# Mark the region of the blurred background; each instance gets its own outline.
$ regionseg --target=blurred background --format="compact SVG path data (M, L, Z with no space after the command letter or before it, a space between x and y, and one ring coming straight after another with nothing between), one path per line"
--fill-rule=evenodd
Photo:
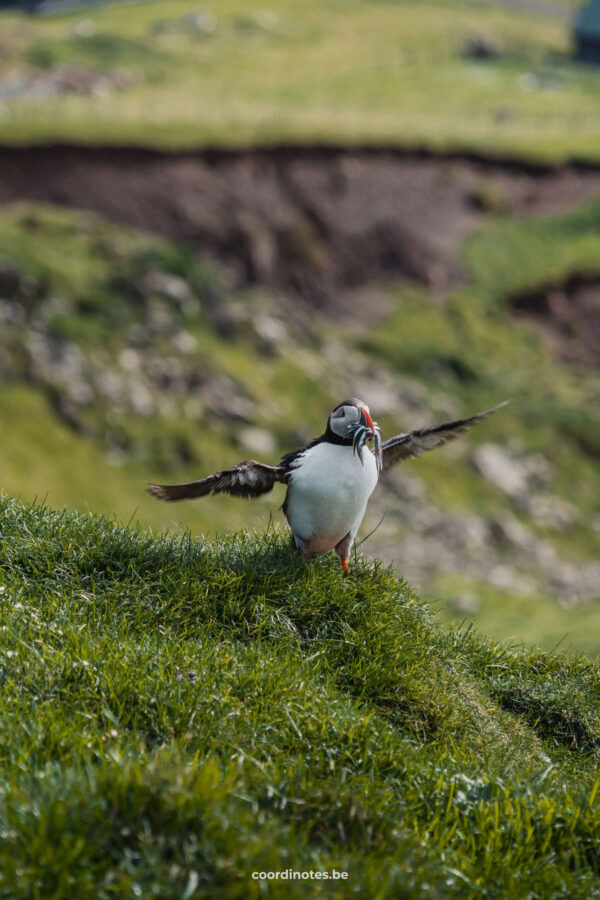
M600 642L600 3L551 0L282 0L265 8L247 0L72 3L65 0L0 0L0 489L12 495L164 528L214 532L279 522L281 493L252 504L222 497L179 506L160 505L144 494L145 481L188 481L250 456L270 462L322 430L330 407L351 394L367 401L385 436L481 410L509 397L513 404L459 442L388 473L370 505L361 551L390 561L431 600L441 620L465 619L495 637L599 653Z

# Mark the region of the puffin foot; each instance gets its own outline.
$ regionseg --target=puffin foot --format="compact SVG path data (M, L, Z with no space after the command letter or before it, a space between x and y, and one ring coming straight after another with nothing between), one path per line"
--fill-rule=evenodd
M348 559L354 540L350 531L337 544L334 549L340 560L344 572L348 574L349 570Z

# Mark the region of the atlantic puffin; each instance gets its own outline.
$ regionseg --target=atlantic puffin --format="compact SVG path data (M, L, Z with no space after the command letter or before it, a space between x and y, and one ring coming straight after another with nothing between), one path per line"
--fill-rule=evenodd
M291 530L294 547L303 558L313 553L322 554L334 550L346 572L351 549L370 497L383 469L449 442L505 405L508 401L464 419L396 435L381 443L381 429L371 417L369 407L359 399L352 398L341 403L331 411L324 433L303 446L285 454L276 466L248 460L197 481L174 485L149 484L148 490L156 499L174 501L221 493L250 499L269 493L276 483L286 484L287 490L282 508ZM373 450L366 443L372 442Z

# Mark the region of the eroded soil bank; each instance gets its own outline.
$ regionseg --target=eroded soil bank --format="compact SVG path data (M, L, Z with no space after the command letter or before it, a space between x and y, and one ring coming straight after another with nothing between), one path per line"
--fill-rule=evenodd
M536 290L511 298L511 307L514 313L534 323L540 330L554 354L564 362L591 368L600 368L600 259L597 273L574 276L562 283L546 285Z
M560 212L600 191L600 170L574 166L559 169L457 156L441 156L382 148L278 147L237 151L209 150L169 154L133 148L100 148L69 146L41 146L25 148L0 148L0 205L22 200L53 203L98 212L109 219L200 246L230 268L240 283L263 283L300 293L313 304L335 303L336 293L380 278L405 277L419 281L436 293L442 293L460 278L458 250L465 235L492 213L505 212L516 216Z

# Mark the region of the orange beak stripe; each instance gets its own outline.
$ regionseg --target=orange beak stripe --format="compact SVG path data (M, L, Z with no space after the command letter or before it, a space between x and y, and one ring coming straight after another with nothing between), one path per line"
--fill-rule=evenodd
M375 428L374 423L368 411L363 407L362 412L365 418L366 423L370 428L373 433L375 433Z

